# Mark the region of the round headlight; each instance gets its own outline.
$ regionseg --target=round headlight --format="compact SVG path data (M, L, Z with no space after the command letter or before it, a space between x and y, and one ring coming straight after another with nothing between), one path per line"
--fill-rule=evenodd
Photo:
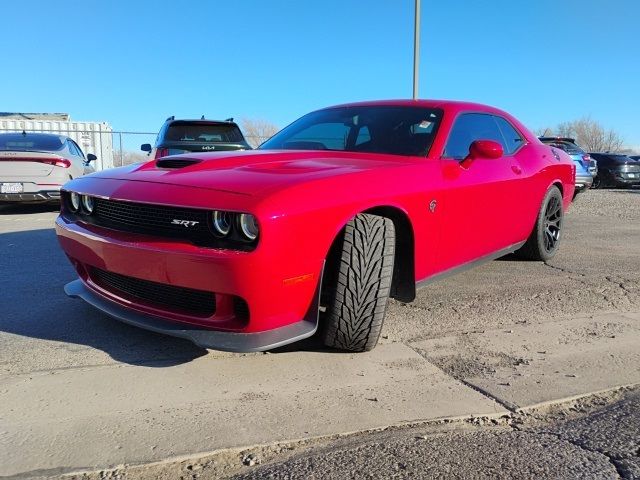
M71 192L70 195L70 207L73 212L77 212L79 210L80 206L80 196L79 194L75 192Z
M244 236L248 239L253 241L257 238L259 231L258 224L256 219L253 215L247 214L241 214L239 218L239 222L240 228Z
M91 197L86 195L82 195L81 199L82 205L87 214L92 214L94 210L94 199Z
M231 216L228 212L220 211L213 211L213 223L214 231L216 235L224 236L228 235L231 229Z

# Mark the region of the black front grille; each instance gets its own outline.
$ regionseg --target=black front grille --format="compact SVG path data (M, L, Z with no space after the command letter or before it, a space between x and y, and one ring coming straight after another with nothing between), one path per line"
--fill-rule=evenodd
M123 293L128 296L143 300L153 306L170 311L203 317L208 317L214 314L216 310L216 302L214 293L205 291L173 286L127 276L93 267L90 271L91 279L101 287L117 295Z
M203 247L229 249L244 251L253 251L256 247L258 241L250 241L240 234L236 224L229 235L225 237L216 236L212 231L211 218L212 210L192 208L167 206L107 199L94 197L94 212L90 215L83 209L74 213L70 201L70 192L63 191L64 206L62 215L71 221L77 221L118 231L143 234L158 237L163 237L179 239Z
M216 239L211 232L208 225L208 211L204 210L143 204L96 198L94 215L84 216L83 220L89 223L121 231L185 239L202 246L215 246Z

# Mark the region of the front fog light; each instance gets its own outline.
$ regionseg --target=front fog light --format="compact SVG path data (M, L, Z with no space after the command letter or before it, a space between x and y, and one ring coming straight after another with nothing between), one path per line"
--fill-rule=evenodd
M252 241L256 239L258 235L259 231L258 224L256 219L253 215L247 214L241 214L239 218L239 222L240 228L244 236L248 239Z
M82 205L87 214L92 214L94 210L94 199L91 197L86 195L82 195L81 199Z
M70 207L72 211L72 212L76 212L79 210L80 206L80 196L79 194L75 192L71 192L70 195Z
M214 211L212 218L213 224L215 235L226 236L229 234L231 227L231 216L228 212L220 211Z

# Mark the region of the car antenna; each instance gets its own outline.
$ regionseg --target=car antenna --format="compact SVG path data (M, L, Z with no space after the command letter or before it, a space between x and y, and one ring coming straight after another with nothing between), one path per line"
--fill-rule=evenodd
M201 120L204 120L205 118L205 117L203 114L201 117Z
M233 117L229 117L231 118L228 118L224 121L229 122L233 122L234 118L233 120Z
M26 132L23 128L22 135L25 136L26 136Z

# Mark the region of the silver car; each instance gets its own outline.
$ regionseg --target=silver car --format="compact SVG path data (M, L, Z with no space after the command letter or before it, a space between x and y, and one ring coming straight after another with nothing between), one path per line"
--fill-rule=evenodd
M94 171L90 163L98 158L92 154L85 155L75 141L65 135L21 132L23 133L0 133L0 203L16 202L29 203L57 202L60 198L60 187L68 181L72 179Z

